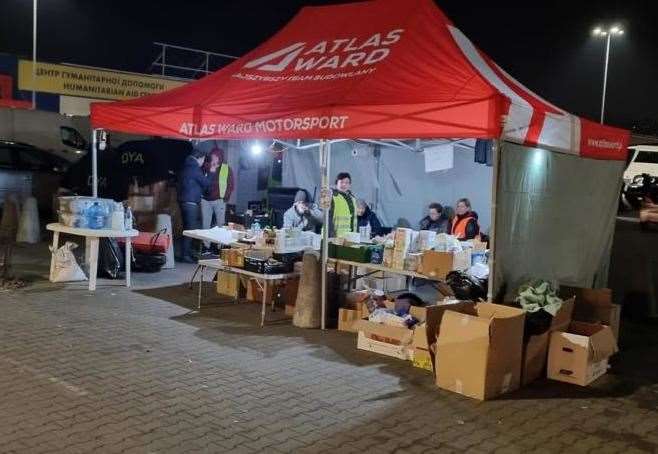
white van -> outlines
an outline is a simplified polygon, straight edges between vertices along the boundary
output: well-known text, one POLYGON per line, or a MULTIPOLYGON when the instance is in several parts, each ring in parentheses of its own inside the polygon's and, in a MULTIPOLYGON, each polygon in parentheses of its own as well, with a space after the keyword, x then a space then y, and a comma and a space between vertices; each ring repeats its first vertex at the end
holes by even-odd
POLYGON ((639 175, 646 174, 656 177, 658 177, 658 145, 639 145, 629 147, 631 154, 631 159, 627 168, 623 175, 624 183, 628 184, 632 183, 634 178, 639 175))

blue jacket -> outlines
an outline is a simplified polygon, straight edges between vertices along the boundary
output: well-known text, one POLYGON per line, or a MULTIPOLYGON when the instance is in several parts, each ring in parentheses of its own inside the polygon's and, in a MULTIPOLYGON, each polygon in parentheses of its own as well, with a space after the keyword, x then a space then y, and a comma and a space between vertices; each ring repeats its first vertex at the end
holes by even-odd
POLYGON ((178 202, 189 202, 200 203, 202 196, 208 189, 211 183, 211 177, 204 174, 196 159, 189 155, 185 160, 181 171, 179 175, 178 184, 178 202))

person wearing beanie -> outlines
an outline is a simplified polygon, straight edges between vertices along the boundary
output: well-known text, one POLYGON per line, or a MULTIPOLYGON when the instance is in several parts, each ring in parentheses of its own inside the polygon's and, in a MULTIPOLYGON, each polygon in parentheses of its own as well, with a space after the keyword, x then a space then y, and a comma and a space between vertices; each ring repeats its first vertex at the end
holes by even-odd
POLYGON ((444 208, 438 203, 431 203, 428 207, 428 215, 419 222, 419 230, 429 230, 438 233, 450 233, 451 225, 450 221, 445 212, 444 208))
POLYGON ((323 223, 323 213, 317 205, 310 202, 306 190, 298 190, 295 196, 293 206, 285 211, 283 218, 283 228, 298 228, 304 231, 318 231, 323 223))
MULTIPOLYGON (((212 173, 217 171, 217 165, 211 165, 206 174, 202 168, 205 161, 207 153, 199 148, 195 148, 190 155, 186 157, 178 181, 178 198, 183 224, 184 230, 192 230, 201 228, 200 213, 200 203, 203 195, 208 189, 211 183, 210 179, 212 173)), ((187 263, 195 263, 193 256, 192 245, 193 239, 185 236, 183 238, 181 261, 187 263)))

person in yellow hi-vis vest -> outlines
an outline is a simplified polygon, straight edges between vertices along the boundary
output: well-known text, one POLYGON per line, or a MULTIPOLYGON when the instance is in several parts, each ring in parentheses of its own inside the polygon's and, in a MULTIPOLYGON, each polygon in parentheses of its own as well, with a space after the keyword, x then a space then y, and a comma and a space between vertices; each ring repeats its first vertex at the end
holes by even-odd
POLYGON ((333 191, 329 216, 329 237, 339 237, 351 232, 357 232, 357 216, 356 211, 357 205, 357 201, 350 191, 351 187, 351 175, 346 172, 342 172, 337 175, 335 182, 336 187, 333 191))
MULTIPOLYGON (((234 187, 233 174, 222 149, 218 147, 214 147, 208 155, 205 165, 205 169, 216 168, 216 171, 209 175, 211 183, 208 189, 201 200, 202 226, 203 229, 208 229, 215 225, 219 226, 223 226, 225 222, 226 205, 229 201, 234 187)), ((204 242, 205 249, 209 248, 210 244, 208 242, 204 242)))

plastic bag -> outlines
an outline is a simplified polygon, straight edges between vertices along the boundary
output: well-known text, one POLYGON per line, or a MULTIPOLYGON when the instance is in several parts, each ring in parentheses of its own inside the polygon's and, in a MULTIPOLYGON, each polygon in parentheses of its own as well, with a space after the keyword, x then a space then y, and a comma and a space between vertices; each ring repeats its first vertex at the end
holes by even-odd
POLYGON ((100 238, 99 249, 98 277, 105 277, 111 279, 119 279, 123 277, 121 271, 124 266, 124 260, 123 255, 119 247, 116 239, 108 238, 100 238))
POLYGON ((78 264, 72 251, 79 246, 75 243, 71 242, 66 242, 65 244, 55 251, 51 245, 50 248, 52 254, 54 254, 54 268, 52 272, 51 279, 52 282, 74 282, 87 280, 87 277, 78 264))

